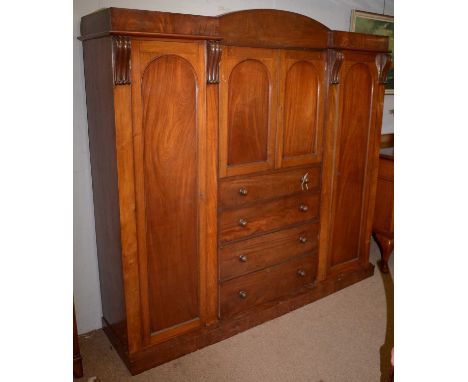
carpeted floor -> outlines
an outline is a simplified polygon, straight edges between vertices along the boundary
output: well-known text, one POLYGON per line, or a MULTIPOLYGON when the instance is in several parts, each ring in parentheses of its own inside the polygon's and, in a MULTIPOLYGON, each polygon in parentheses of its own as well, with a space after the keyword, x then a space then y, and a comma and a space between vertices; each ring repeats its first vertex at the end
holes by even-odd
MULTIPOLYGON (((77 381, 86 381, 95 375, 102 382, 132 381, 173 382, 264 382, 286 382, 290 381, 319 382, 376 382, 388 380, 389 356, 393 343, 393 284, 391 276, 381 274, 376 266, 374 276, 325 298, 223 341, 132 377, 103 332, 99 330, 80 336, 80 343, 85 376, 77 381)), ((376 244, 372 241, 371 252, 371 262, 375 264, 380 257, 376 244)), ((393 253, 390 262, 391 275, 393 273, 393 253)))

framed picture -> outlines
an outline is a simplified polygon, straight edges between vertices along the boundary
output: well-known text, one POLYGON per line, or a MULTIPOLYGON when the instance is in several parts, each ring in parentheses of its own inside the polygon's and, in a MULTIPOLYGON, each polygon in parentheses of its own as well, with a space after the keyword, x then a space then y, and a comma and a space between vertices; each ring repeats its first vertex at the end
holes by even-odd
MULTIPOLYGON (((389 16, 357 10, 353 10, 351 17, 351 26, 350 30, 354 32, 377 35, 389 36, 389 49, 391 52, 393 60, 394 44, 394 16, 389 16)), ((387 77, 387 82, 385 85, 385 94, 394 94, 394 65, 392 64, 387 77)))

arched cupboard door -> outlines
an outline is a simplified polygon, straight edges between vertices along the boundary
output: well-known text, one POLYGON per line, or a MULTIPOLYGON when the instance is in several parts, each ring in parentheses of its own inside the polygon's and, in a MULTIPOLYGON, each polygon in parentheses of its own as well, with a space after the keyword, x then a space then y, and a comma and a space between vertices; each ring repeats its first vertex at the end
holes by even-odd
POLYGON ((137 234, 143 343, 147 345, 157 343, 179 334, 199 327, 205 322, 206 281, 205 276, 205 238, 203 234, 206 216, 204 199, 206 163, 205 52, 203 43, 194 43, 133 40, 132 45, 132 107, 137 234))
POLYGON ((239 175, 274 169, 274 153, 276 129, 277 101, 277 56, 275 50, 269 49, 234 47, 228 46, 223 48, 223 53, 220 66, 219 121, 219 171, 220 177, 239 175))
POLYGON ((304 165, 320 162, 322 157, 324 113, 326 90, 326 52, 322 51, 317 52, 288 50, 281 50, 279 76, 280 90, 278 116, 278 121, 276 163, 276 168, 304 165))
POLYGON ((339 79, 335 85, 330 85, 330 108, 333 122, 328 126, 327 137, 330 141, 329 147, 333 150, 333 161, 329 161, 327 166, 331 165, 330 178, 331 191, 329 231, 327 266, 327 275, 335 275, 364 266, 368 263, 372 220, 375 196, 381 121, 381 113, 383 98, 379 86, 379 75, 376 65, 376 55, 371 53, 344 52, 339 79))

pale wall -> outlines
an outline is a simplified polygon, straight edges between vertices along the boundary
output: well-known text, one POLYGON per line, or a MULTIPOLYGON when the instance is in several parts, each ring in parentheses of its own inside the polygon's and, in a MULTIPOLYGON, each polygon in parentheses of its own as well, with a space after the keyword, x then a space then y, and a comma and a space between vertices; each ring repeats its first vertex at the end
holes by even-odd
MULTIPOLYGON (((331 29, 349 31, 351 9, 357 9, 382 13, 384 4, 383 0, 259 0, 199 0, 185 1, 163 0, 74 0, 74 34, 73 38, 74 50, 74 263, 74 295, 76 307, 78 331, 84 333, 101 327, 101 302, 95 238, 92 191, 87 126, 83 68, 81 43, 75 38, 79 35, 79 25, 81 17, 102 8, 117 7, 187 13, 202 15, 216 15, 242 9, 265 8, 281 9, 300 13, 315 19, 331 29)), ((393 132, 393 115, 388 114, 388 109, 393 109, 393 96, 386 96, 383 126, 383 132, 393 132)), ((393 0, 386 0, 385 14, 393 15, 393 0)))

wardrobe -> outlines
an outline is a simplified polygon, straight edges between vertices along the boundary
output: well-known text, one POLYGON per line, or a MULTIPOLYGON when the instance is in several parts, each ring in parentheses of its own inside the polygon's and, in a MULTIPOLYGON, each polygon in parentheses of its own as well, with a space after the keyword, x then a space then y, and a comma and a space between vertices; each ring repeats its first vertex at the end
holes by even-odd
POLYGON ((97 246, 104 329, 132 375, 214 343, 328 295, 372 275, 375 268, 368 261, 378 165, 380 134, 386 74, 391 65, 387 38, 332 30, 307 16, 279 10, 245 10, 215 17, 113 8, 107 8, 84 17, 81 22, 97 246))

